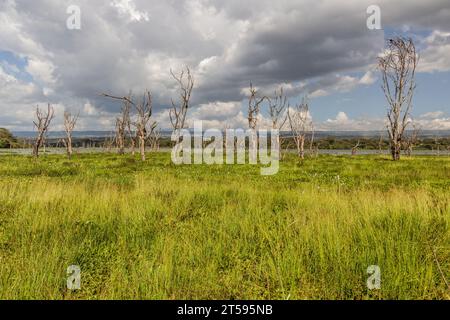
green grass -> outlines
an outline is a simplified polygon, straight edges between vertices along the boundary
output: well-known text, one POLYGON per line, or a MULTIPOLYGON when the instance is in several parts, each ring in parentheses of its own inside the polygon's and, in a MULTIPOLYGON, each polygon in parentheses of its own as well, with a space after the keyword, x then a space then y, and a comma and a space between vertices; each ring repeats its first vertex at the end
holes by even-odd
POLYGON ((0 159, 0 299, 330 299, 449 299, 450 293, 445 281, 450 280, 450 196, 450 157, 411 157, 395 163, 382 156, 322 156, 300 162, 292 154, 282 161, 279 173, 273 176, 260 176, 258 167, 249 165, 197 166, 174 166, 168 153, 148 154, 148 160, 143 164, 131 155, 93 154, 76 155, 72 161, 56 155, 42 157, 37 162, 26 156, 3 155, 0 159), (66 287, 68 265, 79 265, 81 269, 81 291, 69 291, 66 287), (379 265, 381 269, 381 289, 369 291, 366 286, 368 265, 379 265))

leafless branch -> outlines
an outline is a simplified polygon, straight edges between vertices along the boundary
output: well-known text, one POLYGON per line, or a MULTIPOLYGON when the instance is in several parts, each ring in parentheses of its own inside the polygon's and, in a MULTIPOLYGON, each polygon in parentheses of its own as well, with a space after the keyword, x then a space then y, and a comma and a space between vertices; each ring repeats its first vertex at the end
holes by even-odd
POLYGON ((382 89, 389 105, 387 114, 388 124, 388 130, 391 147, 391 152, 393 160, 400 160, 400 152, 405 131, 410 123, 410 114, 412 106, 412 99, 416 87, 415 80, 415 72, 419 60, 413 40, 398 37, 393 39, 388 40, 386 51, 378 60, 378 65, 382 75, 382 89))
POLYGON ((52 106, 48 104, 47 112, 42 111, 39 107, 36 107, 36 119, 33 123, 37 130, 37 136, 33 148, 33 156, 38 158, 39 154, 39 148, 42 146, 50 124, 52 119, 54 118, 54 110, 52 106))

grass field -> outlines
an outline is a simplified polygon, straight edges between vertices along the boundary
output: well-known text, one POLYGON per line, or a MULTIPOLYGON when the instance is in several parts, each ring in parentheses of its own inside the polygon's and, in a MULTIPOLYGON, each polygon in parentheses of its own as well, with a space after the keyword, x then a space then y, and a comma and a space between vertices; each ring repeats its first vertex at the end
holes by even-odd
POLYGON ((199 166, 174 166, 168 153, 148 154, 148 160, 143 164, 131 155, 99 154, 76 155, 71 162, 61 155, 42 156, 37 162, 26 156, 6 155, 0 157, 0 299, 314 299, 449 299, 450 261, 450 157, 407 157, 396 163, 383 156, 322 156, 301 162, 292 155, 282 161, 279 173, 273 176, 260 176, 258 167, 249 165, 199 166), (66 286, 68 265, 79 265, 81 269, 81 290, 69 291, 66 286), (366 285, 368 265, 379 265, 381 272, 381 290, 368 290, 366 285))

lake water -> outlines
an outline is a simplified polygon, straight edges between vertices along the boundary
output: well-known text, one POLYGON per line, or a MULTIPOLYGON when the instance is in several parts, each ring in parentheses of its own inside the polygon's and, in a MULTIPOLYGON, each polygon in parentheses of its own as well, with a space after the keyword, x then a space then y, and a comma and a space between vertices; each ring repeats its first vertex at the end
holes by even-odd
MULTIPOLYGON (((95 153, 116 153, 116 149, 114 147, 109 151, 103 148, 74 148, 73 150, 74 154, 95 153)), ((0 155, 16 154, 17 155, 32 155, 32 148, 19 148, 17 149, 0 149, 0 155)), ((440 152, 429 150, 414 150, 412 155, 431 155, 450 156, 450 151, 445 150, 440 152)), ((319 154, 338 155, 351 155, 351 150, 335 150, 323 149, 319 150, 319 154)), ((66 152, 65 148, 46 148, 44 153, 43 147, 40 151, 40 154, 65 154, 66 152)), ((374 155, 379 154, 379 150, 359 150, 356 155, 374 155)), ((169 148, 161 148, 158 152, 168 152, 172 150, 169 148)), ((388 155, 390 153, 385 149, 382 154, 388 155)), ((292 149, 287 152, 294 153, 297 151, 292 149)), ((128 149, 127 152, 131 152, 128 149)), ((307 153, 309 151, 304 151, 307 153)))

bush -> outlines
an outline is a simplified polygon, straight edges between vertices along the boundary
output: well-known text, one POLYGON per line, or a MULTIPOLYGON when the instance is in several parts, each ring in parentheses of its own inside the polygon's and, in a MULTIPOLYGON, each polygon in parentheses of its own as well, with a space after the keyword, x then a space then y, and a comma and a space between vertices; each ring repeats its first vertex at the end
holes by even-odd
POLYGON ((4 128, 0 128, 0 148, 7 148, 16 147, 18 146, 18 142, 16 138, 6 129, 4 128))

